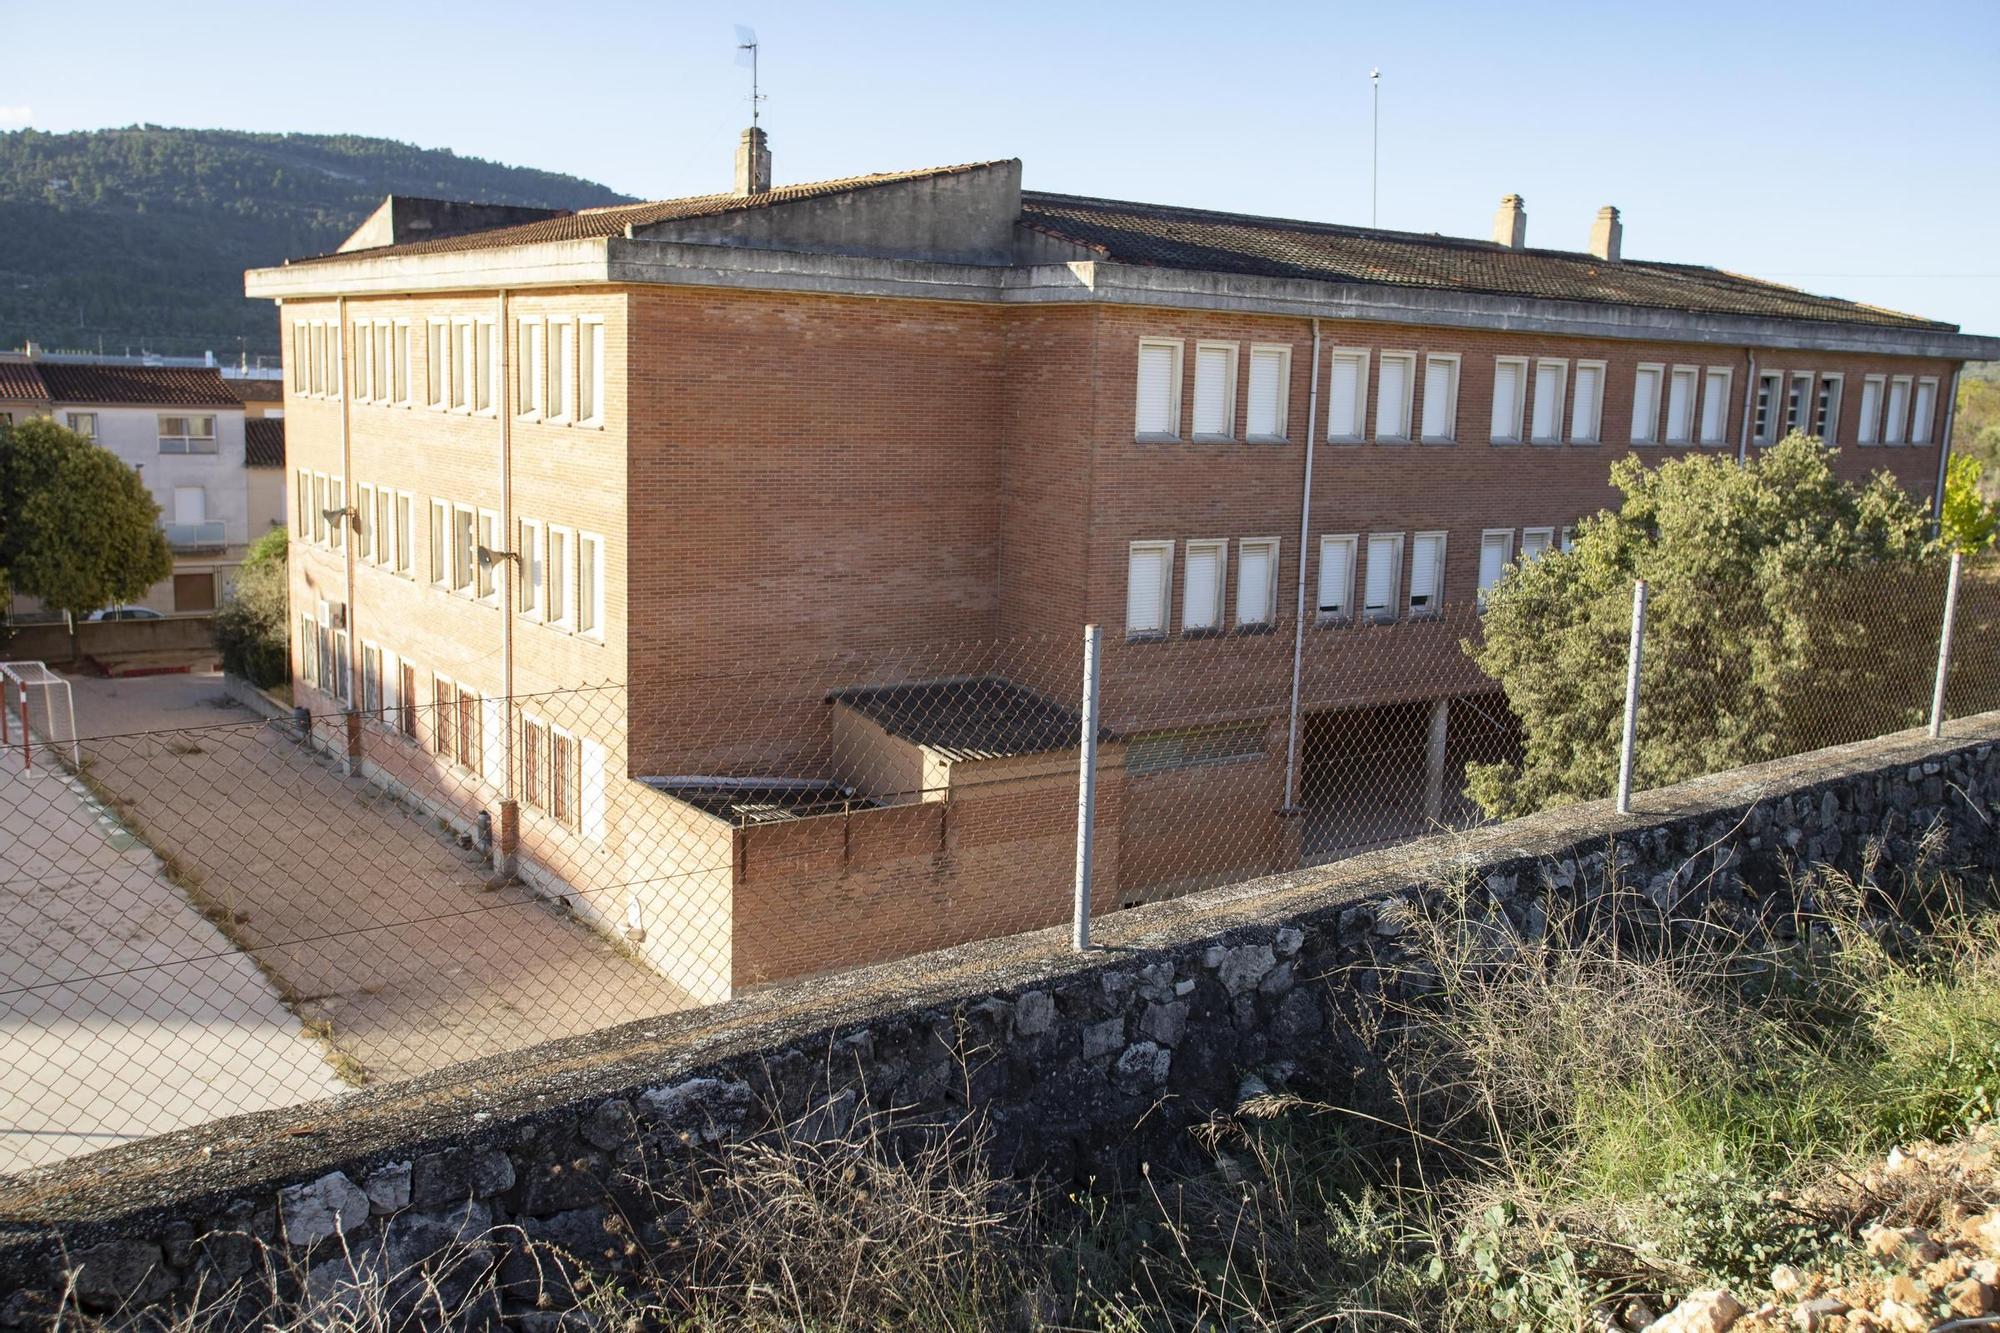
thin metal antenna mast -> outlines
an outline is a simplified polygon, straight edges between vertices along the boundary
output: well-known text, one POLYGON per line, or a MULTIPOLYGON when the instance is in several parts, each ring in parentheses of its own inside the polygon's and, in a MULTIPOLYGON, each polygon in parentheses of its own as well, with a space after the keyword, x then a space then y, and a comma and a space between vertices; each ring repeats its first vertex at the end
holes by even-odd
POLYGON ((1373 95, 1373 120, 1371 174, 1371 227, 1379 225, 1379 137, 1380 73, 1379 67, 1370 70, 1373 95))
POLYGON ((759 42, 753 29, 743 25, 736 25, 735 30, 737 38, 738 63, 748 65, 752 72, 752 92, 749 99, 752 103, 752 118, 753 128, 758 125, 761 101, 766 100, 759 90, 758 67, 758 56, 759 42))

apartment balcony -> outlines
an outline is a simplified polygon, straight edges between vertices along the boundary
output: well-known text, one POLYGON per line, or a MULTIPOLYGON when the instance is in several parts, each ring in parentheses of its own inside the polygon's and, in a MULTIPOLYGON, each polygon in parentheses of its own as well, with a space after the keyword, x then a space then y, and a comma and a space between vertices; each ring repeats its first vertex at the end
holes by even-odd
POLYGON ((168 523, 162 526, 169 546, 175 552, 219 551, 226 548, 227 544, 224 533, 224 523, 218 520, 195 523, 168 523))

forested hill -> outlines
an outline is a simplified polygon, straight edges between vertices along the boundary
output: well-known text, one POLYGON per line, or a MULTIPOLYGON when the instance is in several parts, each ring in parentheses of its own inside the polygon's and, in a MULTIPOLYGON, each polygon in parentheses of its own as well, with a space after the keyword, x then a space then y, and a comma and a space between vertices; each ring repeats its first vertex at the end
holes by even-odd
POLYGON ((0 350, 32 339, 52 348, 165 353, 276 354, 278 319, 271 303, 242 297, 243 269, 333 250, 388 193, 565 208, 626 202, 626 197, 578 177, 494 163, 388 140, 344 135, 271 134, 147 126, 63 134, 27 130, 0 134, 0 350))

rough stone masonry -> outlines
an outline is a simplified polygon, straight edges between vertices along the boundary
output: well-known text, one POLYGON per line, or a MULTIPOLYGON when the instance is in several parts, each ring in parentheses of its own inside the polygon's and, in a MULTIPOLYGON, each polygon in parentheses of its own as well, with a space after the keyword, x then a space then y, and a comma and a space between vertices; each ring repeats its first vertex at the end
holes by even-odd
POLYGON ((631 1176, 641 1163, 682 1158, 783 1115, 806 1139, 842 1133, 863 1099, 939 1125, 983 1114, 1000 1167, 1064 1178, 1116 1179, 1185 1142, 1186 1127, 1261 1084, 1341 1097, 1374 1059, 1367 1021, 1402 960, 1413 902, 1445 881, 1469 889, 1477 927, 1497 942, 1540 934, 1556 900, 1590 905, 1614 886, 1672 916, 1755 930, 1800 866, 1908 867, 1924 846, 1942 865, 1991 872, 2000 860, 2000 713, 1953 722, 1940 742, 1915 732, 1730 772, 1641 797, 1633 817, 1591 804, 1115 914, 1100 923, 1100 947, 1072 954, 1062 930, 1010 937, 765 991, 723 1005, 592 1034, 311 1105, 219 1121, 0 1181, 0 1329, 42 1327, 67 1283, 85 1309, 180 1299, 247 1274, 271 1244, 311 1274, 345 1273, 350 1265, 433 1266, 447 1288, 498 1267, 503 1289, 526 1292, 523 1241, 544 1241, 613 1268, 662 1231, 631 1176))

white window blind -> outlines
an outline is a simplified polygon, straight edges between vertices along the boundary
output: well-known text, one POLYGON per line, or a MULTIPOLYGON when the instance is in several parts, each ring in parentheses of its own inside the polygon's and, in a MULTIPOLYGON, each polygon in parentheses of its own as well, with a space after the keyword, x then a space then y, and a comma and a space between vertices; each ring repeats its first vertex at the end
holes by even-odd
POLYGON ((1478 593, 1482 606, 1489 590, 1500 580, 1511 557, 1512 533, 1508 531, 1488 531, 1482 535, 1478 582, 1478 593))
POLYGON ((1706 372, 1702 399, 1699 441, 1704 445, 1716 445, 1725 443, 1729 406, 1730 374, 1728 370, 1712 368, 1706 372))
POLYGON ((1365 387, 1367 354, 1362 352, 1335 352, 1333 356, 1329 403, 1328 436, 1330 440, 1353 442, 1363 439, 1365 419, 1365 387))
POLYGON ((1899 378, 1890 382, 1887 399, 1887 419, 1883 433, 1884 442, 1889 445, 1899 445, 1904 442, 1908 415, 1910 384, 1908 380, 1899 378))
POLYGON ((205 488, 198 486, 175 486, 173 493, 174 520, 177 525, 200 524, 206 520, 206 503, 205 488))
POLYGON ((1233 391, 1234 348, 1217 346, 1197 346, 1196 353, 1193 433, 1199 438, 1222 439, 1233 435, 1234 396, 1233 391))
POLYGON ((1653 366, 1643 366, 1638 369, 1635 376, 1631 428, 1631 440, 1636 443, 1651 443, 1657 439, 1661 369, 1653 366))
POLYGON ((1222 591, 1227 548, 1227 541, 1197 541, 1188 543, 1185 561, 1182 631, 1219 629, 1222 624, 1222 591))
POLYGON ((1597 443, 1600 437, 1603 387, 1605 368, 1602 363, 1578 363, 1571 415, 1570 440, 1576 443, 1597 443))
POLYGON ((1694 419, 1695 398, 1698 385, 1698 371, 1692 367, 1675 367, 1669 383, 1667 406, 1666 441, 1671 444, 1686 444, 1691 442, 1694 419))
POLYGON ((1344 617, 1352 614, 1351 604, 1355 539, 1350 536, 1328 536, 1321 539, 1317 600, 1318 612, 1325 617, 1344 617))
POLYGON ((1178 402, 1177 377, 1179 350, 1178 345, 1162 343, 1141 343, 1139 352, 1136 433, 1141 436, 1168 436, 1177 433, 1178 402))
POLYGON ((1432 357, 1426 363, 1421 428, 1422 438, 1428 441, 1448 441, 1455 438, 1456 394, 1458 363, 1456 357, 1432 357))
POLYGON ((1128 598, 1126 634, 1162 633, 1166 627, 1167 588, 1168 570, 1172 549, 1172 543, 1133 543, 1128 554, 1128 598))
POLYGON ((1864 445, 1875 444, 1879 439, 1879 425, 1882 402, 1883 380, 1879 377, 1870 377, 1863 382, 1857 427, 1857 442, 1864 445))
POLYGON ((1369 539, 1365 572, 1364 607, 1370 616, 1388 615, 1393 610, 1401 549, 1400 535, 1373 535, 1369 539))
POLYGON ((1414 539, 1411 562, 1410 587, 1410 607, 1413 612, 1433 611, 1441 602, 1445 535, 1441 533, 1419 533, 1414 539))
POLYGON ((1277 540, 1260 539, 1243 541, 1239 548, 1236 604, 1238 625, 1258 625, 1270 623, 1274 616, 1275 571, 1278 545, 1277 540))
POLYGON ((1491 429, 1491 438, 1496 441, 1515 443, 1520 441, 1524 398, 1523 389, 1525 362, 1518 360, 1496 359, 1491 429))
POLYGON ((1284 348, 1253 348, 1250 354, 1246 434, 1252 440, 1277 440, 1285 437, 1287 428, 1286 416, 1289 351, 1284 348))
POLYGON ((1926 379, 1918 382, 1914 392, 1912 419, 1909 435, 1912 444, 1921 445, 1930 443, 1937 386, 1935 381, 1926 379))
POLYGON ((1385 354, 1381 359, 1378 375, 1376 437, 1383 440, 1407 440, 1410 432, 1409 410, 1412 385, 1412 357, 1385 354))
POLYGON ((1527 528, 1522 531, 1521 558, 1523 562, 1535 559, 1547 552, 1554 545, 1554 530, 1549 528, 1527 528))
POLYGON ((1566 367, 1560 362, 1542 361, 1536 364, 1530 440, 1536 443, 1557 443, 1560 438, 1566 367))

